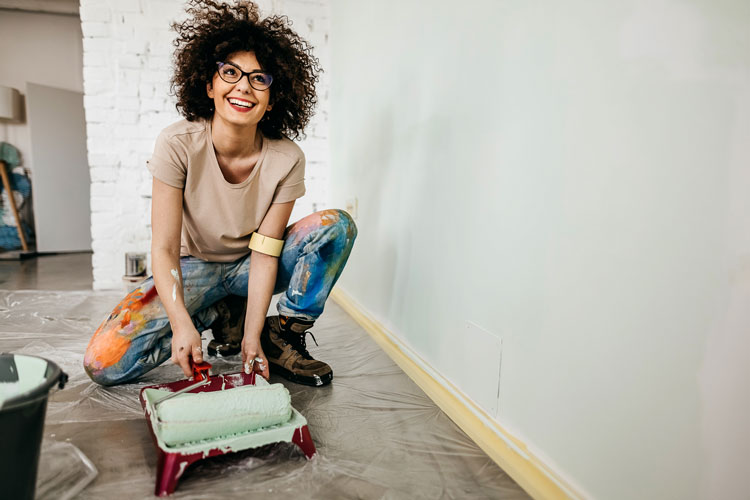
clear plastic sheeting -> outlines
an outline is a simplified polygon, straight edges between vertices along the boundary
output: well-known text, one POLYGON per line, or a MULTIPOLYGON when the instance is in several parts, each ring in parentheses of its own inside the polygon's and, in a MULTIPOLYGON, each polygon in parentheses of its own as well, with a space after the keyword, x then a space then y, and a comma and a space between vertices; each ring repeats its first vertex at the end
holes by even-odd
POLYGON ((72 498, 83 490, 98 475, 95 467, 79 449, 71 443, 46 440, 42 446, 37 476, 36 493, 36 500, 67 500, 72 498))
MULTIPOLYGON (((321 347, 312 346, 310 354, 331 364, 334 371, 333 384, 320 388, 301 386, 272 375, 271 382, 281 382, 289 389, 294 407, 306 417, 319 454, 309 462, 293 444, 278 444, 200 461, 186 470, 173 497, 183 499, 246 498, 263 494, 275 499, 322 498, 409 499, 470 498, 521 499, 529 498, 477 445, 470 440, 391 360, 347 314, 329 300, 325 312, 312 329, 321 347)), ((106 388, 91 383, 82 368, 83 354, 90 336, 123 295, 119 293, 74 292, 0 291, 0 351, 37 355, 54 361, 71 377, 64 389, 50 394, 41 463, 48 463, 49 455, 60 452, 50 442, 73 444, 100 472, 76 498, 148 498, 154 491, 157 454, 137 397, 142 386, 183 379, 180 368, 167 363, 149 373, 138 383, 106 388)), ((208 358, 214 374, 242 371, 241 361, 237 356, 228 358, 208 358)), ((62 460, 60 467, 70 467, 70 477, 82 477, 81 460, 62 460)), ((63 470, 54 473, 63 478, 63 470)))

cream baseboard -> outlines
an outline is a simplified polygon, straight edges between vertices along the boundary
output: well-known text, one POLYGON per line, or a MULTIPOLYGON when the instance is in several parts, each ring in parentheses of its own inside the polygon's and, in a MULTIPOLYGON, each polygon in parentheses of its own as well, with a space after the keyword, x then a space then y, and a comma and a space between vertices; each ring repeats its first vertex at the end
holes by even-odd
POLYGON ((584 498, 540 460, 532 454, 524 443, 505 429, 459 389, 433 369, 413 351, 376 320, 359 304, 341 288, 335 287, 330 297, 341 307, 361 326, 366 330, 375 341, 391 358, 473 441, 527 492, 536 499, 578 499, 584 498))

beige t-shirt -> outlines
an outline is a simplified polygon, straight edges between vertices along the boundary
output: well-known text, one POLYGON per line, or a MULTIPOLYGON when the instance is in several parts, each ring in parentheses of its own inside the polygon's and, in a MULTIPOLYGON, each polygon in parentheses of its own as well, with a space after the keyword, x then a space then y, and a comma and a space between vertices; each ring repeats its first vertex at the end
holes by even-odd
POLYGON ((164 129, 157 138, 153 156, 146 164, 154 177, 169 185, 183 190, 183 221, 181 235, 181 256, 190 255, 207 261, 226 262, 235 260, 249 253, 248 245, 251 233, 259 227, 271 204, 293 201, 305 194, 304 176, 305 160, 302 150, 289 139, 274 140, 264 137, 258 162, 247 179, 237 184, 228 183, 220 169, 211 138, 211 120, 188 121, 182 120, 164 129))

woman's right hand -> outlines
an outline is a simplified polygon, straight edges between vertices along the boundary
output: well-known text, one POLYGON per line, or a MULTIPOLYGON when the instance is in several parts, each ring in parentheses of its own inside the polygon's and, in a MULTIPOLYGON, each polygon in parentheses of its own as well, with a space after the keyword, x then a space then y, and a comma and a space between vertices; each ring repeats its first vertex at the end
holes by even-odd
POLYGON ((180 366, 188 379, 193 376, 190 360, 192 359, 194 363, 200 363, 203 361, 201 339, 200 335, 192 323, 181 327, 173 328, 172 337, 172 351, 171 362, 180 366))

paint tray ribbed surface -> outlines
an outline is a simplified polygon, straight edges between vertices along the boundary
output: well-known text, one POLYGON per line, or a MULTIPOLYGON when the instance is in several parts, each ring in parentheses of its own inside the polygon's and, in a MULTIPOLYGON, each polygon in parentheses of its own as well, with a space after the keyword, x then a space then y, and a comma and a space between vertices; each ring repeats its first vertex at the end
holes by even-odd
POLYGON ((159 462, 157 474, 156 494, 161 496, 171 493, 177 485, 177 481, 189 464, 204 458, 258 447, 277 442, 292 442, 298 445, 309 459, 315 454, 315 448, 309 433, 306 419, 292 407, 288 390, 281 384, 270 384, 255 374, 234 373, 209 377, 209 383, 194 390, 155 405, 160 399, 193 383, 187 380, 142 388, 140 395, 141 403, 145 411, 148 425, 159 452, 159 462))

